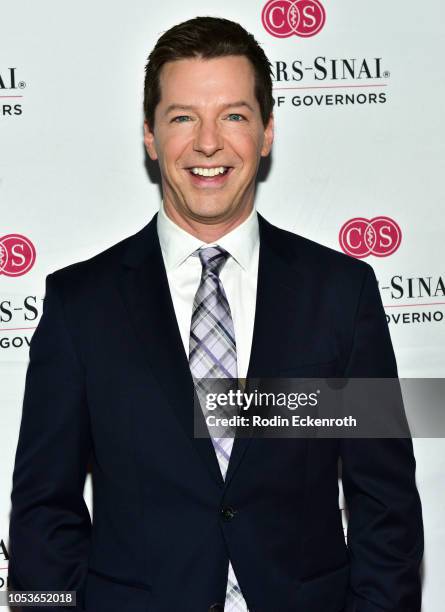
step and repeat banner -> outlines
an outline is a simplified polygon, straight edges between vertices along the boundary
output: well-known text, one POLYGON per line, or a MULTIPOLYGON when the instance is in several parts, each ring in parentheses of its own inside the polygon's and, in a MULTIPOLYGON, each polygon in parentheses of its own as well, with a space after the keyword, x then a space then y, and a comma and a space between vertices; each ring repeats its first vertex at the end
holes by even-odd
MULTIPOLYGON (((145 61, 158 36, 173 24, 198 15, 214 15, 239 21, 263 46, 273 65, 276 130, 273 153, 260 169, 256 208, 272 223, 371 263, 376 273, 402 378, 442 378, 445 371, 445 321, 444 112, 445 85, 443 71, 445 9, 442 1, 432 0, 424 6, 412 1, 294 0, 227 0, 222 4, 199 1, 156 3, 149 0, 61 2, 57 0, 21 1, 1 3, 0 76, 0 388, 2 444, 0 450, 0 589, 6 589, 8 574, 8 532, 11 484, 30 341, 41 315, 46 275, 59 268, 90 257, 143 227, 157 210, 160 202, 159 176, 150 165, 144 152, 142 102, 145 61)), ((445 503, 445 445, 442 438, 415 439, 418 485, 423 504, 426 544, 423 568, 424 612, 441 611, 445 503)), ((91 483, 88 475, 84 495, 92 511, 91 483)))

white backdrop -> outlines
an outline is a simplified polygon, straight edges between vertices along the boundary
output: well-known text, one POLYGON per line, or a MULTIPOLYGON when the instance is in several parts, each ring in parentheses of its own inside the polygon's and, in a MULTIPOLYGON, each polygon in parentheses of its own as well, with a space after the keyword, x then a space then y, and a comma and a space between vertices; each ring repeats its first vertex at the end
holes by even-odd
MULTIPOLYGON (((175 23, 197 15, 215 15, 237 20, 256 36, 275 66, 276 138, 270 167, 263 168, 257 196, 257 209, 273 223, 339 250, 339 229, 352 218, 389 217, 401 230, 401 244, 390 256, 367 256, 377 274, 402 377, 443 377, 445 328, 443 180, 444 142, 443 100, 445 95, 442 61, 445 45, 443 30, 445 10, 441 0, 432 0, 425 6, 401 0, 385 1, 321 0, 327 20, 316 35, 279 37, 266 30, 261 17, 266 2, 225 0, 224 5, 200 1, 157 3, 148 0, 104 1, 26 0, 1 3, 0 70, 0 386, 2 440, 0 470, 0 590, 6 586, 8 559, 8 528, 12 469, 20 419, 29 343, 41 313, 45 276, 55 269, 89 257, 143 227, 159 206, 159 189, 147 173, 142 138, 142 97, 145 60, 160 33, 175 23)), ((443 566, 445 491, 444 485, 445 447, 443 439, 415 440, 418 484, 423 504, 426 539, 424 570, 424 612, 442 610, 441 570, 443 566)), ((290 0, 275 0, 264 20, 269 29, 286 27, 286 11, 292 6, 290 0)), ((90 480, 84 492, 91 509, 90 480)), ((311 25, 313 12, 307 11, 305 24, 311 25)))

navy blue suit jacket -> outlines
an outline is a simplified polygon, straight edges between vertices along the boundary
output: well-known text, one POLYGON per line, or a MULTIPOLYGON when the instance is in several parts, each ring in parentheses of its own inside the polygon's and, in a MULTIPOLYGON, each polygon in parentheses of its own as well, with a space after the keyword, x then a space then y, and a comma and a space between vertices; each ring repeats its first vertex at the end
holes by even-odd
MULTIPOLYGON (((205 612, 224 602, 229 556, 250 612, 420 612, 419 566, 423 547, 421 506, 415 483, 415 464, 411 439, 278 439, 236 438, 224 483, 210 439, 193 438, 193 384, 174 312, 156 229, 156 215, 142 230, 92 258, 48 275, 42 318, 32 338, 20 431, 13 477, 9 572, 11 588, 77 590, 79 610, 94 612, 205 612), (338 499, 338 460, 342 462, 344 489, 349 510, 348 548, 345 544, 338 499), (90 464, 93 481, 93 523, 83 499, 84 478, 90 464)), ((374 273, 369 265, 275 227, 260 216, 260 250, 256 312, 248 377, 397 377, 396 363, 374 273)))

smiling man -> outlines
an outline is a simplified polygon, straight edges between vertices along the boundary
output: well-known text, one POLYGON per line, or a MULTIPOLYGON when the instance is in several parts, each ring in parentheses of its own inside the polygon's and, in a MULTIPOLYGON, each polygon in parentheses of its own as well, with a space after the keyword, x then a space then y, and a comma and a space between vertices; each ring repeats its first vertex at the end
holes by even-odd
POLYGON ((273 114, 263 120, 259 103, 255 95, 255 75, 250 61, 245 55, 228 55, 209 59, 194 57, 166 62, 159 75, 159 87, 162 94, 150 122, 145 122, 145 141, 148 153, 153 160, 158 159, 161 169, 165 211, 168 217, 182 229, 208 242, 217 239, 245 221, 253 210, 256 177, 260 158, 269 154, 273 138, 273 114))
POLYGON ((43 315, 32 339, 20 432, 13 478, 9 574, 13 589, 77 590, 77 609, 92 612, 215 612, 238 610, 263 612, 420 612, 419 566, 423 551, 422 512, 415 482, 415 464, 411 439, 334 439, 198 438, 194 436, 194 392, 205 378, 310 377, 396 378, 397 368, 375 276, 370 266, 271 225, 254 210, 255 181, 261 157, 269 155, 273 139, 273 104, 270 65, 260 45, 239 24, 219 18, 199 17, 165 31, 150 55, 146 70, 144 140, 149 157, 161 167, 163 199, 159 211, 142 230, 90 259, 48 275, 43 315), (338 461, 349 510, 348 542, 346 546, 338 503, 338 461), (92 523, 82 495, 88 461, 92 465, 94 514, 92 523))

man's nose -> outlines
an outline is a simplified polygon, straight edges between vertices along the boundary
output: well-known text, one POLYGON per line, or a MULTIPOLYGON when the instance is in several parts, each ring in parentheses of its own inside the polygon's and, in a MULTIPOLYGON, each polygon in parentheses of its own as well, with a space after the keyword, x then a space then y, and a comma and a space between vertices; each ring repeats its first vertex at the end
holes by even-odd
POLYGON ((209 121, 202 121, 197 129, 194 142, 194 150, 204 153, 206 156, 210 156, 223 148, 223 140, 217 122, 208 120, 209 121))

